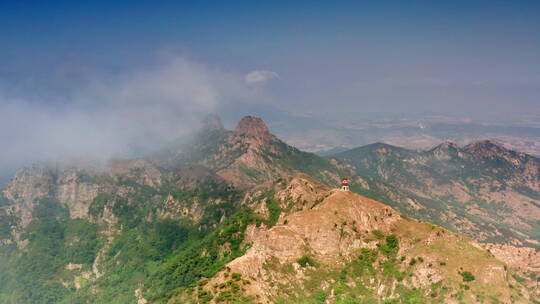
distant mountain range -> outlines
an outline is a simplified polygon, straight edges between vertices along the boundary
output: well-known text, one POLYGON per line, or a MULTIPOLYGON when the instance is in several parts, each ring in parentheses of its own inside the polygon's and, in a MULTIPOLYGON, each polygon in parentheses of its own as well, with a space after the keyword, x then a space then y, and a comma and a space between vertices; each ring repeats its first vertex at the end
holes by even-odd
POLYGON ((394 189, 398 189, 397 199, 387 198, 383 199, 403 212, 465 233, 480 241, 511 243, 517 245, 540 246, 540 159, 526 154, 509 150, 499 143, 485 140, 472 143, 463 147, 448 141, 428 151, 409 150, 385 144, 374 144, 350 150, 330 156, 344 166, 357 174, 388 185, 394 189))
POLYGON ((533 155, 540 156, 540 126, 537 119, 531 119, 518 123, 511 123, 500 121, 492 121, 488 122, 473 120, 468 118, 450 117, 433 113, 421 115, 394 115, 371 113, 360 113, 336 116, 322 115, 299 115, 281 110, 267 105, 242 104, 232 108, 223 109, 226 121, 235 122, 240 118, 241 113, 254 114, 263 117, 276 135, 289 144, 306 151, 321 153, 336 148, 352 148, 378 142, 382 142, 411 149, 429 150, 447 139, 461 145, 465 145, 475 141, 489 139, 503 143, 507 148, 533 155))
POLYGON ((512 151, 493 141, 480 141, 462 147, 446 142, 429 151, 408 150, 384 144, 374 144, 323 157, 297 149, 274 136, 260 118, 249 116, 241 119, 234 130, 226 130, 218 117, 208 117, 202 129, 189 140, 174 142, 145 158, 114 160, 105 165, 86 163, 30 166, 19 171, 2 191, 0 198, 0 303, 270 303, 427 303, 492 302, 533 303, 539 296, 536 279, 539 275, 540 254, 533 247, 539 245, 540 181, 539 160, 533 156, 512 151), (339 191, 337 187, 340 177, 350 176, 353 192, 339 191))

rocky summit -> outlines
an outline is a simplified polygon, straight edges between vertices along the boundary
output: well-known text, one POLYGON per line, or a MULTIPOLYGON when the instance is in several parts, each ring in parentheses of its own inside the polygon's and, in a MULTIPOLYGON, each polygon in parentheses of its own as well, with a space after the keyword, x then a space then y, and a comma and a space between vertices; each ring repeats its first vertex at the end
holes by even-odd
POLYGON ((293 148, 272 134, 261 119, 249 116, 242 119, 234 130, 226 130, 218 117, 209 116, 191 138, 175 141, 145 158, 112 160, 104 164, 72 163, 38 164, 21 169, 2 190, 0 198, 0 303, 396 303, 534 303, 539 297, 538 213, 540 207, 539 160, 531 156, 506 149, 498 143, 482 141, 462 147, 448 141, 428 151, 414 151, 383 144, 361 147, 324 158, 293 148), (352 191, 338 190, 339 179, 349 176, 352 191))
POLYGON ((270 132, 263 120, 257 117, 250 116, 246 116, 239 121, 234 131, 239 134, 243 134, 264 139, 271 138, 270 132))

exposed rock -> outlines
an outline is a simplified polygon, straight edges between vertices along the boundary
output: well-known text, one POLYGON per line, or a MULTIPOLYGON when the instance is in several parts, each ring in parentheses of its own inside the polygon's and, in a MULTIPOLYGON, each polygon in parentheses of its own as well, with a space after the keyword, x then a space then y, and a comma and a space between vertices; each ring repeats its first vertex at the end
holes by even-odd
POLYGON ((146 185, 155 188, 161 186, 163 182, 162 179, 162 175, 158 167, 153 163, 145 159, 135 159, 131 160, 114 160, 110 161, 109 166, 110 174, 117 176, 132 178, 136 180, 140 184, 146 185))
POLYGON ((485 244, 484 247, 490 251, 494 256, 508 264, 509 266, 524 269, 526 269, 540 273, 540 252, 537 248, 521 247, 517 247, 508 245, 498 244, 485 244))
POLYGON ((43 166, 33 165, 19 171, 9 184, 8 184, 3 192, 4 196, 9 200, 14 202, 7 211, 8 214, 13 215, 20 219, 20 226, 25 227, 33 218, 33 211, 35 206, 39 200, 49 197, 54 193, 54 186, 55 178, 51 170, 43 166))
POLYGON ((142 290, 139 288, 135 290, 135 296, 137 299, 137 304, 146 304, 149 302, 143 297, 142 290))
POLYGON ((61 205, 68 208, 71 218, 87 218, 89 205, 96 196, 98 195, 100 188, 97 184, 85 181, 81 177, 81 172, 77 170, 67 170, 62 172, 58 178, 56 184, 56 196, 61 205))
MULTIPOLYGON (((245 255, 234 260, 207 284, 207 289, 227 281, 227 273, 239 273, 244 278, 250 278, 250 284, 244 286, 246 294, 256 296, 262 303, 270 303, 284 291, 274 286, 297 286, 301 288, 304 281, 309 279, 308 268, 298 267, 297 260, 308 253, 320 263, 318 267, 325 271, 332 269, 337 272, 346 262, 357 258, 357 252, 362 248, 377 248, 377 241, 372 239, 374 232, 385 235, 394 234, 398 236, 400 247, 398 256, 403 256, 407 266, 409 260, 418 259, 417 265, 413 266, 411 276, 399 283, 412 288, 428 288, 441 280, 445 286, 458 289, 462 280, 458 272, 465 267, 476 276, 478 281, 491 286, 497 286, 497 296, 508 301, 517 294, 506 284, 506 271, 500 261, 490 257, 476 242, 456 235, 442 228, 421 222, 405 220, 393 209, 383 204, 351 192, 328 189, 317 194, 317 189, 325 189, 316 185, 313 181, 304 176, 298 176, 282 191, 276 195, 281 198, 305 197, 311 206, 325 191, 324 200, 311 208, 292 213, 286 216, 275 226, 268 230, 249 229, 249 241, 252 245, 245 255), (290 274, 291 264, 295 274, 290 274), (311 190, 316 193, 310 194, 305 192, 311 190), (283 267, 290 270, 282 272, 283 267)), ((378 280, 375 275, 366 286, 374 289, 379 300, 388 299, 388 293, 392 294, 397 282, 392 283, 387 280, 378 280)), ((323 289, 330 287, 324 284, 319 287, 323 289)), ((524 299, 515 301, 524 303, 524 299)))
POLYGON ((540 252, 537 248, 517 247, 509 245, 495 244, 485 244, 484 247, 497 258, 505 263, 516 272, 515 279, 519 279, 527 288, 531 293, 531 297, 536 299, 540 298, 540 281, 537 279, 540 278, 540 252))
POLYGON ((292 179, 285 188, 277 193, 276 197, 282 201, 290 200, 297 201, 294 207, 301 209, 313 207, 314 204, 323 200, 328 195, 331 188, 314 180, 313 178, 305 174, 299 174, 292 179))
POLYGON ((502 144, 487 140, 472 143, 464 147, 459 147, 454 142, 447 141, 428 151, 415 151, 380 143, 357 148, 334 155, 334 161, 343 168, 351 168, 359 175, 368 176, 376 181, 387 185, 377 185, 383 197, 388 197, 393 201, 392 206, 413 217, 418 216, 425 220, 450 224, 452 228, 476 239, 487 242, 505 242, 509 244, 535 246, 538 241, 534 231, 540 229, 540 160, 532 156, 506 149, 502 144), (420 213, 415 211, 425 209, 420 213), (410 205, 411 200, 416 203, 410 205))
POLYGON ((448 160, 458 155, 459 151, 459 147, 454 142, 450 141, 446 141, 436 147, 432 150, 430 151, 437 157, 435 158, 448 160))
MULTIPOLYGON (((267 206, 269 190, 275 190, 274 199, 280 202, 281 210, 275 226, 269 228, 258 219, 245 232, 246 254, 228 263, 228 268, 210 280, 206 287, 228 280, 227 271, 238 272, 251 284, 241 285, 248 293, 269 301, 287 286, 303 286, 318 270, 338 273, 347 264, 359 259, 362 249, 380 250, 391 234, 397 237, 399 247, 392 259, 377 250, 378 260, 369 263, 378 271, 364 282, 345 282, 351 288, 364 284, 380 300, 398 297, 402 286, 415 290, 429 290, 434 284, 441 283, 451 291, 464 290, 462 272, 471 272, 477 279, 469 286, 477 295, 497 291, 495 296, 507 302, 537 297, 538 293, 528 291, 539 287, 528 279, 522 284, 516 273, 524 277, 539 269, 538 252, 530 249, 490 245, 489 249, 494 256, 508 264, 509 270, 476 242, 437 226, 408 219, 391 207, 352 192, 338 191, 301 172, 308 172, 320 179, 336 183, 341 175, 351 176, 354 185, 371 194, 383 194, 386 201, 402 203, 416 214, 438 215, 437 219, 482 240, 507 237, 509 233, 498 225, 507 224, 517 236, 509 241, 520 245, 537 242, 519 228, 533 229, 540 216, 533 193, 539 189, 538 160, 522 154, 504 150, 501 146, 488 142, 461 148, 448 141, 430 151, 422 152, 400 149, 384 144, 374 144, 374 153, 348 164, 341 159, 325 160, 287 145, 272 135, 260 118, 248 116, 241 120, 234 132, 225 130, 219 118, 211 117, 205 121, 205 137, 193 145, 193 149, 176 151, 180 154, 192 151, 190 156, 175 158, 180 162, 158 163, 146 159, 114 160, 100 170, 63 166, 36 166, 20 171, 4 191, 0 208, 20 220, 22 229, 33 220, 35 206, 43 199, 55 200, 67 209, 71 217, 98 223, 103 237, 93 261, 85 265, 69 263, 64 270, 73 271, 74 280, 61 283, 68 287, 83 288, 97 278, 110 279, 109 267, 121 261, 122 249, 111 255, 116 236, 129 229, 121 215, 138 216, 143 223, 161 218, 182 219, 211 228, 225 221, 232 208, 242 205, 253 209, 258 216, 269 217, 276 207, 267 206), (446 180, 463 170, 462 160, 475 165, 492 160, 504 160, 504 169, 491 165, 481 174, 465 174, 462 180, 446 180), (395 264, 395 275, 405 275, 398 281, 380 274, 388 261, 395 264), (452 196, 452 204, 443 205, 434 214, 430 199, 452 196), (308 255, 321 265, 300 265, 299 259, 308 255), (205 216, 208 209, 213 219, 203 222, 205 216), (479 218, 490 220, 485 223, 472 221, 479 218), (357 170, 367 176, 354 175, 357 170)), ((16 243, 20 250, 31 249, 32 242, 21 229, 12 229, 12 239, 0 241, 5 245, 16 243)), ((317 287, 327 292, 329 304, 338 297, 335 277, 330 275, 317 287)), ((145 303, 142 284, 132 288, 139 303, 145 303)), ((215 249, 220 252, 231 251, 232 245, 226 242, 215 249)), ((98 293, 98 285, 93 285, 90 292, 98 293)), ((455 299, 445 298, 445 302, 450 303, 455 299)))
POLYGON ((68 263, 68 265, 66 265, 66 270, 80 270, 83 266, 83 264, 80 264, 68 263))
POLYGON ((235 129, 235 132, 239 134, 248 135, 261 138, 269 138, 271 135, 268 128, 261 118, 250 116, 246 116, 240 120, 235 129))

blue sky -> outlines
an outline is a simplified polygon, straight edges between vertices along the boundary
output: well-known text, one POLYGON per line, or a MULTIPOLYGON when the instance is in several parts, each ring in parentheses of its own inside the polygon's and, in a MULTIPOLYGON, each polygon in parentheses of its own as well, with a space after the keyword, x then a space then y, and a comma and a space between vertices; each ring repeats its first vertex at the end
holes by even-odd
POLYGON ((537 104, 540 73, 540 4, 536 1, 379 1, 295 1, 165 1, 158 4, 154 1, 43 1, 3 2, 0 6, 0 30, 2 45, 0 52, 0 81, 35 92, 53 88, 58 92, 72 84, 62 79, 54 81, 54 73, 60 71, 74 75, 88 69, 115 73, 154 64, 160 51, 173 50, 198 62, 227 71, 247 72, 258 68, 278 72, 281 80, 273 92, 277 103, 303 105, 311 103, 324 104, 327 99, 344 105, 365 103, 368 108, 391 107, 409 103, 416 108, 426 107, 443 111, 452 110, 444 105, 451 102, 467 105, 478 103, 468 114, 473 114, 484 105, 492 105, 503 110, 503 103, 515 102, 530 107, 537 104))
POLYGON ((115 73, 154 64, 158 53, 172 50, 195 61, 226 71, 245 72, 256 69, 276 71, 281 77, 271 93, 278 103, 299 105, 299 109, 310 103, 327 105, 328 100, 345 105, 364 105, 370 109, 379 110, 404 104, 412 105, 414 109, 425 107, 434 110, 449 111, 448 103, 455 102, 461 105, 479 104, 463 115, 471 114, 488 104, 504 111, 506 103, 514 102, 530 108, 537 104, 540 76, 540 3, 533 1, 382 1, 378 2, 350 1, 165 1, 158 4, 154 1, 32 1, 0 3, 0 81, 30 91, 54 90, 60 94, 62 89, 70 90, 72 80, 54 79, 55 72, 68 70, 75 80, 88 69, 115 73))
POLYGON ((3 151, 3 163, 32 158, 38 150, 47 156, 83 152, 115 155, 125 151, 125 146, 137 141, 148 144, 173 138, 192 126, 194 118, 209 112, 218 112, 225 108, 242 109, 241 104, 263 104, 299 115, 309 115, 331 119, 362 119, 374 114, 412 116, 430 113, 509 123, 540 116, 540 1, 164 1, 0 1, 0 141, 13 143, 3 151))

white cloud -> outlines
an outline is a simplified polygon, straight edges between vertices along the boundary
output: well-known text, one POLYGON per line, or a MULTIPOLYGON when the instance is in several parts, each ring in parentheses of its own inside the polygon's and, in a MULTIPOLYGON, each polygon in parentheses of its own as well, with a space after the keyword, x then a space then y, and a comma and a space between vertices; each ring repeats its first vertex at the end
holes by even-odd
POLYGON ((249 73, 245 75, 245 81, 250 84, 266 83, 267 82, 280 78, 278 74, 275 72, 267 70, 256 70, 249 73))
POLYGON ((62 105, 55 105, 52 101, 59 96, 45 96, 38 102, 22 97, 16 99, 6 96, 0 86, 0 142, 5 144, 0 151, 0 168, 10 166, 19 166, 25 163, 45 160, 84 156, 105 159, 143 153, 157 149, 161 144, 186 135, 196 129, 202 116, 216 111, 220 106, 235 102, 243 102, 260 99, 258 93, 247 85, 242 74, 229 73, 177 56, 172 56, 160 64, 117 74, 93 76, 71 95, 59 93, 70 102, 62 105))

